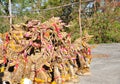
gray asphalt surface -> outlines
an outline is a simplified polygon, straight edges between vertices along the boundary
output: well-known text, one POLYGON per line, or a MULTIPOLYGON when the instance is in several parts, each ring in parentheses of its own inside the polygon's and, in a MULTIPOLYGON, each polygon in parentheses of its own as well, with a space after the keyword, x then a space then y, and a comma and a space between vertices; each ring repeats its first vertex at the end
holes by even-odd
POLYGON ((110 44, 100 44, 95 48, 92 50, 93 58, 91 65, 91 75, 89 76, 80 76, 80 84, 120 84, 120 43, 114 43, 110 44))

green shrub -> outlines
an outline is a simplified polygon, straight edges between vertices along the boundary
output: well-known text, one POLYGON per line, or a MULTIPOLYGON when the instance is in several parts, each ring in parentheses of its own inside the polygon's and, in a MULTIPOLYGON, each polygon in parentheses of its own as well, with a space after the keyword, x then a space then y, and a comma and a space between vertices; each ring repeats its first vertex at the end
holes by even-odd
POLYGON ((120 13, 119 15, 120 11, 120 8, 118 8, 114 11, 110 10, 111 9, 106 9, 106 11, 102 13, 98 13, 94 14, 93 18, 89 19, 89 21, 87 22, 83 20, 85 22, 86 22, 85 26, 83 26, 85 30, 85 27, 89 32, 90 34, 94 35, 94 40, 93 38, 91 42, 100 43, 105 43, 116 42, 120 42, 120 13))
POLYGON ((9 20, 5 18, 4 20, 4 18, 0 18, 0 33, 4 33, 8 31, 10 26, 9 24, 9 20))

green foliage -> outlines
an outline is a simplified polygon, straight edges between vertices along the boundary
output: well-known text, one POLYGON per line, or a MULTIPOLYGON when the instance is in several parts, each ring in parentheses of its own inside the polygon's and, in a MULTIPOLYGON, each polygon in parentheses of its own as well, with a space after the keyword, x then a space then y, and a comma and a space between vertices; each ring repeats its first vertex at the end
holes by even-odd
POLYGON ((94 35, 94 40, 93 38, 92 42, 99 43, 103 43, 116 42, 120 42, 120 19, 119 21, 120 16, 119 11, 120 13, 120 9, 119 8, 117 9, 114 11, 113 11, 109 9, 108 8, 105 12, 101 13, 96 13, 93 17, 93 19, 92 17, 84 27, 87 27, 88 31, 92 34, 94 35), (90 25, 87 24, 90 23, 90 25))
POLYGON ((59 6, 60 4, 60 0, 48 0, 48 2, 47 2, 49 6, 59 6))
POLYGON ((78 20, 74 19, 75 20, 70 21, 69 25, 70 25, 68 29, 66 31, 72 34, 71 39, 72 37, 72 42, 76 39, 80 37, 80 35, 79 31, 80 31, 79 27, 78 23, 79 25, 78 20))
POLYGON ((4 33, 8 31, 9 29, 9 24, 7 24, 9 20, 8 19, 4 20, 4 18, 0 18, 0 33, 4 33))

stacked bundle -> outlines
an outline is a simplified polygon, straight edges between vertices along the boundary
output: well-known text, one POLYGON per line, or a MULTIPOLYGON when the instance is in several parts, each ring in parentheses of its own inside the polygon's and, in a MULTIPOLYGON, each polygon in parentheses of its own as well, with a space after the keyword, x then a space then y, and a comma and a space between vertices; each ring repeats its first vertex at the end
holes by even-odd
POLYGON ((78 80, 76 80, 78 74, 79 75, 83 75, 87 72, 89 72, 89 66, 91 59, 91 55, 90 46, 89 48, 87 42, 91 36, 89 36, 86 32, 86 35, 80 40, 76 40, 72 45, 71 40, 71 35, 66 33, 67 32, 63 32, 63 28, 65 25, 59 18, 55 17, 54 17, 49 20, 43 23, 37 20, 32 20, 28 21, 24 24, 17 25, 13 25, 13 29, 7 33, 5 35, 4 41, 1 47, 1 57, 0 55, 1 61, 0 59, 1 68, 0 68, 2 79, 3 81, 7 81, 11 84, 33 84, 31 83, 37 84, 46 83, 61 84, 66 82, 67 81, 74 82, 78 82, 78 80), (30 83, 26 83, 26 81, 28 82, 30 83))

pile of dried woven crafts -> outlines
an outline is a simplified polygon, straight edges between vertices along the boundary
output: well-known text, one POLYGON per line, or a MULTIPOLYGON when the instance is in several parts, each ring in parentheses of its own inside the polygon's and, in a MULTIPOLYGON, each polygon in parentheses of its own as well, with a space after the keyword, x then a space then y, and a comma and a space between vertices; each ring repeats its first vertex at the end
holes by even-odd
POLYGON ((1 47, 0 54, 0 77, 4 82, 8 82, 11 84, 39 84, 43 83, 54 84, 62 84, 68 81, 73 82, 78 82, 79 78, 77 81, 77 75, 84 75, 84 74, 89 72, 89 65, 91 61, 91 52, 90 48, 87 43, 87 42, 91 36, 87 34, 83 37, 77 40, 73 43, 71 43, 71 35, 65 32, 63 32, 63 27, 66 25, 57 17, 53 17, 47 21, 43 23, 42 23, 38 20, 31 20, 27 21, 24 25, 23 23, 18 25, 18 24, 12 26, 12 30, 4 34, 2 40, 3 38, 3 44, 1 44, 0 49, 1 47), (30 81, 29 82, 29 83, 26 82, 30 81))

